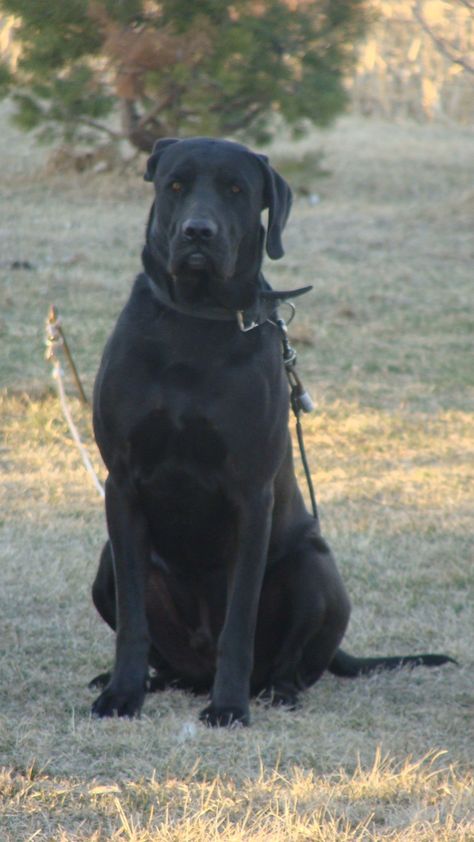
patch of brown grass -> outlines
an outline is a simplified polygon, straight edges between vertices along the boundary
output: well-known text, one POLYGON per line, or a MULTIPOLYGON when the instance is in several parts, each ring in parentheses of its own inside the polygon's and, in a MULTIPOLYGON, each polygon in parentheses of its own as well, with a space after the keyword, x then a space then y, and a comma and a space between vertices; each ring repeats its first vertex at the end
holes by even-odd
POLYGON ((181 842, 188 840, 207 842, 218 839, 267 841, 308 840, 315 842, 348 842, 383 839, 408 842, 419 840, 469 840, 474 827, 472 820, 473 805, 472 779, 449 768, 440 767, 438 755, 432 755, 417 762, 408 759, 398 766, 377 752, 371 768, 365 771, 359 766, 351 776, 341 769, 328 776, 315 776, 313 772, 294 767, 285 776, 275 769, 271 774, 261 769, 258 777, 237 782, 224 774, 209 780, 196 780, 196 768, 184 779, 169 778, 163 782, 154 778, 108 784, 49 776, 31 767, 23 772, 5 772, 0 779, 3 801, 8 804, 7 826, 14 831, 3 838, 7 841, 19 838, 23 827, 37 826, 33 838, 40 840, 126 840, 133 842, 181 842), (396 831, 389 827, 396 816, 398 825, 396 831), (69 831, 63 826, 71 823, 69 831))

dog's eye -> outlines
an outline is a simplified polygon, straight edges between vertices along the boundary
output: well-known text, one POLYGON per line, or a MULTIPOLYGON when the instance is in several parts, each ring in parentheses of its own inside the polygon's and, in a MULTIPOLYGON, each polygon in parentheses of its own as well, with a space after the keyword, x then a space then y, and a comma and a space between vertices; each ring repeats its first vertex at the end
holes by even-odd
POLYGON ((182 189, 182 183, 176 180, 171 183, 171 189, 174 191, 172 192, 179 193, 182 189))
POLYGON ((238 194, 242 192, 242 191, 239 185, 235 184, 233 184, 230 189, 233 194, 238 194))

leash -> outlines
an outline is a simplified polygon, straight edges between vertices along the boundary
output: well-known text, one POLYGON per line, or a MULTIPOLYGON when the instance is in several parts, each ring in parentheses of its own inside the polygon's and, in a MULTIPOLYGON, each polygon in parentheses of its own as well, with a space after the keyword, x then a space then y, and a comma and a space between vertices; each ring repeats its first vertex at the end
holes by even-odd
POLYGON ((53 378, 56 384, 61 407, 72 437, 78 448, 84 465, 99 495, 104 499, 105 495, 104 490, 93 467, 86 449, 82 443, 80 436, 71 414, 67 401, 63 379, 63 372, 57 352, 58 347, 63 347, 66 357, 72 372, 83 403, 88 403, 87 399, 62 328, 60 318, 55 307, 51 306, 46 323, 46 359, 52 363, 53 369, 53 378))
MULTIPOLYGON (((301 413, 311 413, 314 409, 314 404, 309 394, 305 389, 296 371, 297 353, 290 343, 287 325, 284 319, 279 316, 274 323, 279 332, 283 351, 283 361, 290 388, 290 405, 295 416, 297 437, 300 453, 310 497, 313 516, 318 521, 318 511, 315 493, 305 447, 301 417, 301 413)), ((297 310, 291 302, 286 302, 292 309, 291 322, 297 310)))

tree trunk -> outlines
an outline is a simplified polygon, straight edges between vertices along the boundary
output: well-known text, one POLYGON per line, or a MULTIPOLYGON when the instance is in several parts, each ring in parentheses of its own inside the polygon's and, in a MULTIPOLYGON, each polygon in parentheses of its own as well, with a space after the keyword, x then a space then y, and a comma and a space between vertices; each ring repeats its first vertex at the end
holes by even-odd
POLYGON ((132 145, 139 150, 148 153, 152 151, 154 143, 159 135, 158 131, 153 131, 154 125, 141 120, 137 108, 135 100, 120 98, 121 121, 122 131, 124 135, 132 145))

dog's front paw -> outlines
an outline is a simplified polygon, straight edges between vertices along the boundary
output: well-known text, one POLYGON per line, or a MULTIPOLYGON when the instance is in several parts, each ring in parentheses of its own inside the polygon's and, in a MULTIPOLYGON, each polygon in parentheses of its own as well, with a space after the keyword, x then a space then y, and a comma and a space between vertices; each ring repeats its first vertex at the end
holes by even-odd
POLYGON ((248 709, 244 709, 236 707, 222 707, 214 706, 212 703, 200 712, 200 720, 210 727, 217 727, 248 726, 250 722, 250 717, 248 709))
POLYGON ((94 702, 91 709, 92 715, 100 718, 117 716, 131 718, 139 714, 143 703, 145 692, 145 688, 139 691, 126 692, 117 690, 110 683, 94 702))

